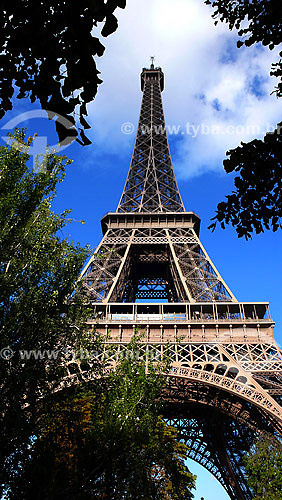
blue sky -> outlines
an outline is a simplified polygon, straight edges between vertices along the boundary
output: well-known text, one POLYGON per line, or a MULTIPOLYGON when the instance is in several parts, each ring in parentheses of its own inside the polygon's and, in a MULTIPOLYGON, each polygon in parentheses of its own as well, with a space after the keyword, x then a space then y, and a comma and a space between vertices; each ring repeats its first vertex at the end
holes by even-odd
MULTIPOLYGON (((54 203, 54 210, 59 211, 72 207, 72 216, 75 220, 65 232, 72 240, 95 247, 101 239, 100 219, 106 212, 115 210, 124 184, 134 143, 134 134, 122 134, 122 123, 131 122, 136 129, 141 99, 139 76, 142 67, 149 65, 149 55, 156 55, 156 64, 162 66, 165 73, 165 88, 163 99, 167 124, 179 132, 169 134, 169 141, 179 187, 187 210, 195 211, 202 219, 200 237, 210 256, 238 300, 243 301, 270 301, 271 314, 277 325, 275 329, 276 340, 282 342, 281 284, 282 280, 282 266, 281 255, 282 231, 258 235, 248 242, 237 238, 235 230, 228 228, 224 231, 219 229, 212 233, 207 228, 218 203, 232 190, 232 176, 224 173, 222 163, 226 150, 255 137, 261 136, 281 119, 281 105, 271 93, 276 81, 268 76, 271 62, 275 60, 275 53, 259 46, 236 49, 236 35, 228 31, 225 25, 213 26, 209 8, 200 0, 150 0, 144 10, 144 2, 129 0, 127 9, 118 12, 119 30, 105 41, 106 54, 97 62, 104 83, 100 86, 97 97, 89 107, 89 120, 93 127, 89 135, 94 144, 84 148, 75 143, 63 152, 74 160, 63 183, 58 188, 58 196, 54 203), (86 220, 84 226, 79 223, 80 219, 86 220)), ((196 500, 203 496, 207 500, 223 500, 228 498, 222 487, 196 464, 191 464, 191 470, 198 475, 199 488, 195 496, 196 500)), ((52 145, 56 143, 54 124, 46 119, 33 119, 20 123, 27 127, 30 135, 36 132, 52 145)), ((39 109, 39 105, 15 100, 15 107, 2 121, 2 126, 10 119, 24 112, 39 109)))

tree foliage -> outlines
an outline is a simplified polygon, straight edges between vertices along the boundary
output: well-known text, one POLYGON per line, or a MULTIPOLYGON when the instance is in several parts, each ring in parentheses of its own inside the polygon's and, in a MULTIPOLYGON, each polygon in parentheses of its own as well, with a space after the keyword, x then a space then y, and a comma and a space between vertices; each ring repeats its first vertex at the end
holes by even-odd
MULTIPOLYGON (((126 357, 118 363, 116 370, 92 383, 67 392, 61 393, 44 409, 37 431, 37 438, 33 442, 30 449, 30 455, 21 468, 11 479, 9 499, 31 500, 35 498, 50 500, 70 499, 91 500, 95 498, 116 499, 146 499, 150 498, 168 500, 193 498, 191 491, 194 486, 195 478, 189 471, 184 462, 186 455, 187 447, 177 439, 176 430, 165 423, 160 416, 160 404, 155 403, 166 381, 160 372, 161 365, 157 368, 131 357, 126 357)), ((135 338, 128 348, 136 352, 138 344, 135 338)))
MULTIPOLYGON (((282 31, 281 4, 280 0, 260 0, 256 1, 244 0, 205 0, 206 5, 211 5, 214 9, 213 18, 216 18, 215 25, 219 21, 228 23, 230 29, 236 28, 241 39, 237 41, 237 46, 241 47, 242 45, 249 46, 260 42, 271 49, 278 45, 282 42, 282 31)), ((271 74, 282 77, 282 61, 280 58, 279 62, 273 64, 271 74)), ((277 96, 281 96, 282 92, 282 79, 276 88, 277 96)), ((280 55, 282 58, 282 51, 280 55)))
POLYGON ((254 500, 282 500, 282 443, 273 437, 268 435, 263 435, 254 445, 245 460, 245 466, 249 484, 254 494, 254 500))
MULTIPOLYGON (((249 239, 253 231, 259 233, 267 229, 276 230, 281 227, 282 203, 281 178, 281 166, 282 122, 277 125, 275 132, 266 134, 263 140, 254 140, 248 143, 242 143, 238 147, 227 152, 228 158, 223 161, 226 173, 237 172, 241 175, 234 177, 235 188, 230 195, 226 196, 227 200, 218 204, 214 222, 209 227, 214 230, 218 221, 223 229, 230 223, 235 227, 239 237, 244 236, 249 239)), ((260 43, 272 49, 282 42, 282 22, 280 13, 281 7, 280 0, 251 1, 247 0, 205 0, 206 4, 211 5, 214 9, 213 17, 217 21, 226 22, 230 29, 236 28, 240 39, 237 43, 238 47, 243 45, 250 46, 256 43, 260 43)), ((276 89, 277 98, 282 96, 282 58, 272 65, 271 75, 277 76, 279 80, 276 89)))
POLYGON ((28 152, 32 139, 25 140, 24 131, 16 131, 15 137, 11 137, 11 144, 0 148, 0 252, 1 256, 0 273, 1 300, 0 305, 0 375, 1 401, 0 432, 1 448, 0 457, 2 478, 4 483, 13 461, 16 464, 21 454, 26 452, 34 422, 37 418, 37 400, 59 382, 61 376, 59 363, 51 359, 21 359, 19 350, 52 350, 79 343, 83 338, 85 316, 86 312, 81 307, 81 300, 78 296, 66 313, 66 297, 73 291, 78 274, 90 250, 71 243, 60 237, 60 232, 68 222, 68 210, 59 215, 52 212, 50 205, 55 193, 57 183, 63 180, 69 159, 48 153, 45 158, 44 171, 35 172, 30 170, 28 152))
POLYGON ((90 128, 85 119, 87 115, 86 105, 95 98, 100 80, 94 57, 103 55, 104 47, 98 38, 92 35, 93 28, 98 28, 98 23, 104 23, 101 32, 102 37, 106 37, 115 31, 118 25, 114 12, 117 7, 125 8, 126 0, 83 0, 78 2, 73 0, 49 0, 47 3, 41 0, 16 0, 12 2, 3 0, 1 5, 0 34, 0 44, 2 48, 0 55, 0 119, 11 108, 15 84, 19 90, 17 98, 29 97, 32 103, 39 98, 42 109, 47 110, 49 118, 60 115, 68 119, 68 125, 63 125, 57 121, 56 126, 60 142, 67 137, 74 138, 80 134, 78 141, 84 145, 90 143, 83 130, 90 128))
POLYGON ((235 172, 240 174, 234 178, 235 189, 231 194, 226 196, 227 201, 218 204, 216 214, 214 218, 215 222, 209 226, 214 230, 218 221, 223 229, 230 223, 235 227, 239 237, 250 238, 254 230, 258 233, 271 229, 275 231, 282 226, 282 121, 274 133, 268 133, 263 140, 256 139, 248 143, 242 143, 236 148, 227 152, 228 159, 223 160, 226 173, 235 172))

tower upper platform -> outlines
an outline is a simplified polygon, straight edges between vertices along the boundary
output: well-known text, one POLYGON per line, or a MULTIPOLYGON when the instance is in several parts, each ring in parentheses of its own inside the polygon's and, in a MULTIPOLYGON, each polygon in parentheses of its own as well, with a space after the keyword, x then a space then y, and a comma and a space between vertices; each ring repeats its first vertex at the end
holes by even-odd
POLYGON ((151 69, 143 68, 140 76, 141 78, 141 88, 142 92, 144 89, 146 79, 147 80, 151 80, 149 81, 155 80, 159 81, 161 91, 165 90, 164 89, 164 74, 161 68, 157 67, 155 68, 153 64, 152 64, 150 68, 151 69))

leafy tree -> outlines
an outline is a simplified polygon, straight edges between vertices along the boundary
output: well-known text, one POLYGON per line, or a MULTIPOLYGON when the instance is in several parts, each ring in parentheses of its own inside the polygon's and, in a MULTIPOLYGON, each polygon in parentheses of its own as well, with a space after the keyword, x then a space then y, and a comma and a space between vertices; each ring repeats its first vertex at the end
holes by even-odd
MULTIPOLYGON (((127 356, 118 363, 115 371, 91 384, 80 386, 77 390, 60 393, 42 413, 38 430, 38 437, 31 446, 30 456, 19 472, 12 477, 10 499, 30 500, 34 498, 53 500, 68 498, 72 500, 91 500, 95 498, 116 499, 185 499, 193 498, 191 490, 195 485, 195 479, 184 463, 187 447, 177 440, 176 429, 168 426, 160 417, 160 405, 156 402, 166 381, 160 370, 164 369, 163 364, 157 367, 127 356)), ((129 347, 134 354, 139 344, 134 338, 129 347)))
POLYGON ((52 212, 50 206, 56 191, 56 184, 64 179, 66 166, 70 163, 66 158, 49 153, 45 156, 45 169, 36 173, 28 168, 29 156, 28 152, 32 139, 26 140, 24 131, 16 131, 15 137, 11 137, 11 144, 0 148, 0 252, 1 256, 0 273, 1 300, 0 305, 0 377, 1 401, 0 430, 1 450, 0 457, 2 476, 4 483, 13 461, 16 465, 21 454, 26 452, 34 422, 38 418, 37 411, 39 398, 60 383, 62 375, 59 360, 51 359, 21 359, 20 350, 40 349, 45 350, 63 349, 68 345, 74 346, 83 341, 84 323, 87 312, 81 306, 81 299, 77 296, 66 312, 66 297, 73 291, 78 274, 89 252, 88 248, 75 245, 60 237, 59 233, 68 222, 68 210, 59 215, 52 212))
MULTIPOLYGON (((254 140, 247 144, 242 142, 240 146, 227 152, 228 158, 223 162, 226 173, 237 171, 240 175, 235 177, 235 188, 230 195, 226 196, 227 200, 218 204, 214 222, 209 227, 214 230, 218 221, 223 229, 230 223, 235 227, 239 237, 244 236, 248 239, 254 230, 259 233, 267 229, 276 230, 281 227, 282 204, 281 177, 281 163, 282 123, 279 123, 274 133, 266 135, 263 140, 254 140)), ((240 39, 237 43, 238 48, 243 45, 250 46, 256 43, 260 43, 272 49, 282 42, 282 22, 280 13, 281 5, 280 0, 251 1, 247 0, 205 0, 206 4, 211 5, 214 9, 213 17, 216 19, 215 24, 219 21, 228 23, 230 29, 237 28, 240 39)), ((278 62, 274 63, 270 74, 280 78, 276 90, 277 97, 282 97, 282 58, 278 62)))
POLYGON ((254 500, 282 500, 282 447, 281 442, 277 440, 273 437, 268 435, 262 435, 251 450, 249 454, 245 459, 245 465, 249 484, 254 494, 254 500))
POLYGON ((77 137, 79 130, 80 136, 79 142, 84 145, 91 143, 84 133, 84 129, 90 128, 85 119, 87 115, 86 105, 95 98, 98 86, 101 82, 93 56, 102 56, 105 48, 97 37, 92 35, 93 29, 98 27, 98 23, 105 23, 100 34, 105 37, 116 31, 118 24, 114 12, 117 7, 125 8, 126 0, 83 0, 78 2, 74 0, 49 0, 47 3, 41 0, 16 0, 12 2, 3 0, 0 23, 0 44, 2 48, 0 55, 0 119, 12 106, 12 99, 14 92, 14 84, 19 88, 18 99, 29 97, 32 103, 39 98, 42 109, 47 110, 49 118, 60 115, 68 119, 68 125, 64 126, 57 121, 56 128, 61 142, 67 137, 77 137), (77 110, 79 110, 79 118, 76 122, 77 110))
POLYGON ((208 227, 214 229, 218 221, 224 230, 226 224, 230 223, 235 227, 239 237, 244 236, 249 239, 254 229, 257 234, 263 232, 265 228, 275 231, 282 226, 282 121, 274 133, 268 133, 263 140, 256 139, 248 143, 242 143, 236 148, 226 153, 230 157, 222 162, 227 173, 235 172, 240 174, 234 178, 235 189, 231 194, 226 196, 227 200, 218 204, 216 214, 214 218, 215 222, 208 227))
MULTIPOLYGON (((261 42, 264 46, 268 46, 271 50, 282 42, 282 33, 281 4, 280 0, 260 0, 256 1, 246 0, 205 0, 206 5, 211 5, 214 9, 213 18, 216 19, 215 24, 219 21, 228 23, 230 29, 236 28, 241 39, 236 43, 239 48, 243 45, 248 46, 261 42)), ((282 76, 282 59, 277 63, 273 64, 271 73, 277 77, 282 76)), ((276 89, 277 96, 282 96, 282 79, 276 89)), ((280 55, 282 58, 282 51, 280 55)))

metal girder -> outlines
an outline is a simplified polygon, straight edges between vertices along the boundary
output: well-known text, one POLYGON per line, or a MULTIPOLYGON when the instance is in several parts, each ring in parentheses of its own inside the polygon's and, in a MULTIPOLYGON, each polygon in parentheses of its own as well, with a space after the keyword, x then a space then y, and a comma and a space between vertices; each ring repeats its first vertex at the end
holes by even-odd
POLYGON ((205 417, 203 410, 196 412, 192 412, 184 417, 172 418, 168 420, 169 424, 177 428, 179 437, 188 445, 188 457, 197 462, 213 474, 226 490, 232 500, 251 500, 252 494, 247 483, 244 471, 243 457, 253 442, 254 438, 253 433, 247 426, 237 421, 232 420, 224 415, 213 412, 209 412, 209 418, 205 417))
POLYGON ((143 265, 143 277, 140 276, 140 267, 145 258, 144 251, 147 255, 147 263, 155 264, 162 261, 164 265, 158 278, 167 281, 167 294, 156 295, 150 298, 161 299, 166 299, 172 302, 225 301, 236 301, 234 296, 220 275, 204 249, 193 227, 188 228, 184 227, 157 228, 151 227, 144 222, 144 226, 128 229, 125 222, 124 227, 115 228, 109 227, 98 249, 87 265, 82 274, 83 281, 89 298, 95 301, 111 302, 132 302, 137 298, 134 293, 125 293, 125 289, 133 283, 136 275, 143 279, 150 279, 150 270, 143 265), (176 292, 169 293, 174 287, 176 292))

